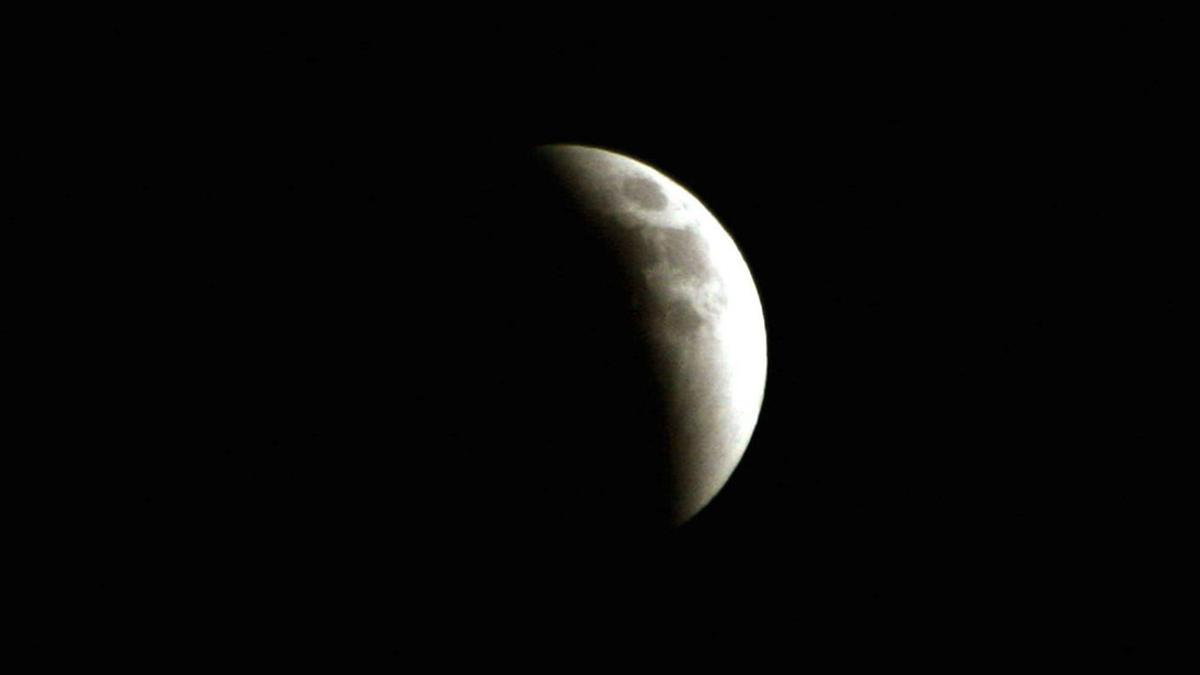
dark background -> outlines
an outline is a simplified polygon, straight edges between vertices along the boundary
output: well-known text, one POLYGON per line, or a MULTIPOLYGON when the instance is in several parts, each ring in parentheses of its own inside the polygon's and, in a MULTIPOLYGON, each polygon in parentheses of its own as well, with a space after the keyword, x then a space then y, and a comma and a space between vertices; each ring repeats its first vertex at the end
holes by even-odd
POLYGON ((1155 585, 1175 559, 1173 448, 1164 421, 1182 411, 1171 396, 1180 249, 1169 244, 1171 175, 1174 41, 1160 35, 1169 17, 919 15, 906 12, 626 15, 602 9, 543 16, 399 13, 388 17, 247 19, 112 18, 89 31, 98 46, 68 61, 78 105, 58 112, 80 138, 80 172, 100 175, 95 242, 122 252, 99 324, 137 367, 121 372, 119 391, 134 400, 102 423, 121 448, 96 463, 112 480, 85 519, 96 615, 122 634, 104 649, 151 643, 168 657, 236 654, 271 660, 509 663, 719 664, 739 668, 985 661, 1050 653, 1140 658, 1172 632, 1158 607, 1171 596, 1155 585), (606 405, 587 380, 589 354, 563 341, 541 350, 561 308, 577 302, 568 286, 529 290, 570 262, 505 202, 514 153, 546 141, 594 144, 646 160, 697 194, 736 238, 765 304, 770 362, 764 406, 752 444, 724 491, 693 521, 672 534, 575 529, 534 486, 555 494, 553 470, 521 459, 526 447, 595 448, 597 429, 576 429, 547 413, 606 405))

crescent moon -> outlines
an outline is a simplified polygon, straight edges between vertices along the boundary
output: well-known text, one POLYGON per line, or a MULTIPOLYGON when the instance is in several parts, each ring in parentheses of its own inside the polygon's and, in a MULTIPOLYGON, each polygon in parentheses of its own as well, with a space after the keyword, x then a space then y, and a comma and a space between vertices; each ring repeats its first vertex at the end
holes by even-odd
POLYGON ((663 385, 671 488, 671 521, 682 524, 703 509, 726 483, 746 451, 758 419, 766 386, 767 348, 763 310, 751 272, 731 235, 696 197, 659 171, 629 157, 598 148, 575 145, 547 145, 535 151, 552 171, 574 204, 618 252, 630 287, 629 307, 654 355, 652 362, 663 385))

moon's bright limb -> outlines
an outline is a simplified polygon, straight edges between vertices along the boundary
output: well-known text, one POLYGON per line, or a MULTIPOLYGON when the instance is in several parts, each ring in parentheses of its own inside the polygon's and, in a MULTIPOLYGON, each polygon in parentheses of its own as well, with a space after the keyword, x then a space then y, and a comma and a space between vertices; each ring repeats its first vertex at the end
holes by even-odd
POLYGON ((767 360, 764 318, 757 289, 739 249, 725 229, 697 198, 657 170, 623 155, 596 148, 573 145, 549 145, 538 149, 580 210, 621 253, 631 284, 631 307, 651 344, 660 381, 664 381, 673 494, 672 521, 680 524, 695 515, 717 494, 735 469, 749 443, 759 415, 764 392, 767 360))

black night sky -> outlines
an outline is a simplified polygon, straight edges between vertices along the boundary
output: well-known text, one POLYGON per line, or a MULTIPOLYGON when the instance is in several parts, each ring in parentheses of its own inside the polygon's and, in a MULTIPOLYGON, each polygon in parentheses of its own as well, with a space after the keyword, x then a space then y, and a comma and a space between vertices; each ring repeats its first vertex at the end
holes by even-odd
POLYGON ((1158 384, 1179 307, 1170 248, 1152 232, 1165 219, 1157 154, 1168 140, 1157 125, 1130 121, 1169 105, 1169 76, 1128 56, 1170 59, 1171 42, 1149 40, 1158 16, 1101 28, 1076 18, 797 12, 630 19, 599 9, 551 16, 398 14, 384 18, 177 22, 115 20, 99 29, 102 49, 80 65, 82 80, 96 79, 95 155, 116 186, 111 204, 124 243, 150 274, 127 280, 132 296, 112 321, 147 325, 133 351, 153 364, 143 383, 150 439, 107 468, 121 479, 94 511, 97 602, 135 620, 181 617, 143 629, 168 660, 185 653, 263 661, 536 667, 711 665, 740 672, 811 667, 988 663, 1054 653, 1137 659, 1170 629, 1149 624, 1155 573, 1174 547, 1170 514, 1178 507, 1162 418, 1181 411, 1158 384), (637 157, 675 178, 703 201, 738 241, 762 295, 769 342, 767 392, 757 431, 734 477, 700 517, 668 536, 580 532, 552 516, 532 524, 521 515, 555 506, 518 491, 555 480, 552 465, 531 469, 522 452, 549 439, 565 453, 601 451, 598 429, 576 429, 546 411, 602 408, 612 393, 588 388, 588 352, 545 339, 572 293, 556 287, 531 300, 523 284, 564 261, 551 244, 532 239, 502 203, 512 154, 542 142, 585 142, 637 157), (1141 175, 1138 181, 1113 180, 1114 166, 1141 175))

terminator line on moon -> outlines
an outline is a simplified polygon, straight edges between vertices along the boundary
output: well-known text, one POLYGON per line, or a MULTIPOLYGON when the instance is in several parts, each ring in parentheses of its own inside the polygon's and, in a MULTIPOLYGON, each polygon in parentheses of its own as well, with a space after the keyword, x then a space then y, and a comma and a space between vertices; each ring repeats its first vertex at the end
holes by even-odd
POLYGON ((657 170, 623 155, 596 148, 573 145, 547 145, 535 151, 556 176, 576 208, 601 231, 601 237, 619 251, 629 280, 630 304, 664 386, 664 422, 670 429, 667 452, 672 486, 671 521, 681 525, 702 509, 726 483, 750 442, 763 400, 767 362, 764 317, 757 290, 748 268, 734 240, 697 198, 657 170))

